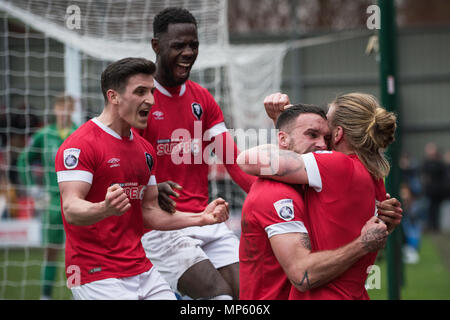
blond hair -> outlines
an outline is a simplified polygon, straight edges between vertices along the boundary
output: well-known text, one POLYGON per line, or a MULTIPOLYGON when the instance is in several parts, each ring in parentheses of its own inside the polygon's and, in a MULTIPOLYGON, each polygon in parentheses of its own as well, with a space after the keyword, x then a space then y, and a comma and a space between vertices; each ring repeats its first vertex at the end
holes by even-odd
POLYGON ((395 114, 382 108, 374 96, 362 93, 352 93, 339 96, 330 104, 336 107, 330 123, 332 127, 339 126, 343 128, 347 143, 353 148, 358 157, 372 175, 376 178, 382 178, 388 175, 390 169, 390 165, 384 154, 385 149, 395 140, 396 120, 395 114))

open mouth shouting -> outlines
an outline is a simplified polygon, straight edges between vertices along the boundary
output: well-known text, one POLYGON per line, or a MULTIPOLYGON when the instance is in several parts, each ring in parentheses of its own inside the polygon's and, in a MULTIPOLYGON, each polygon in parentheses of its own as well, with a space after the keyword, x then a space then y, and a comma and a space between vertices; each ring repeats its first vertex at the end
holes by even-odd
POLYGON ((149 113, 150 109, 146 108, 147 109, 143 109, 138 112, 139 116, 143 118, 147 118, 149 113))
POLYGON ((176 75, 181 78, 185 78, 189 76, 189 73, 192 65, 189 63, 181 63, 181 62, 176 64, 176 75))

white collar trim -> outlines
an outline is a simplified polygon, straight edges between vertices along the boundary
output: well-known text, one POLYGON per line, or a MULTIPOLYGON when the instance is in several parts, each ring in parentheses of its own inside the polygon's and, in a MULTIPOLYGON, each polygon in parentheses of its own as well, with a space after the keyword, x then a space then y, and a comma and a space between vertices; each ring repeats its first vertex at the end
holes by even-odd
MULTIPOLYGON (((112 129, 107 126, 101 122, 99 121, 97 117, 96 117, 92 119, 91 120, 104 131, 112 136, 117 139, 122 140, 122 137, 116 132, 112 129)), ((130 136, 129 140, 133 140, 133 132, 134 131, 130 130, 130 136)))
MULTIPOLYGON (((154 79, 155 86, 157 90, 161 92, 163 94, 169 97, 173 97, 171 93, 158 82, 154 79)), ((186 85, 184 82, 181 86, 180 92, 179 94, 180 98, 185 93, 186 89, 186 85)))

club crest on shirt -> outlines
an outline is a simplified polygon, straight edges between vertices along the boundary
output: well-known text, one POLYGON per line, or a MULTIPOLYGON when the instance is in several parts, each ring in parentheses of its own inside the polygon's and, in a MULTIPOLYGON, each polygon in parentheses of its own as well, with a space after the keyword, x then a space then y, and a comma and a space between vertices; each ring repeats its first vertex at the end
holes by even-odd
POLYGON ((194 115, 197 119, 198 120, 200 120, 202 116, 203 112, 202 108, 200 104, 196 102, 195 102, 191 104, 192 110, 192 111, 194 115))
POLYGON ((286 221, 291 221, 294 217, 294 213, 293 200, 291 199, 281 199, 273 204, 280 218, 286 221))
POLYGON ((154 163, 153 158, 150 153, 145 152, 146 162, 149 168, 149 169, 151 173, 153 165, 154 163))
POLYGON ((63 154, 64 160, 64 165, 67 169, 71 169, 75 168, 78 164, 78 161, 81 150, 76 148, 68 148, 70 149, 65 149, 63 154))

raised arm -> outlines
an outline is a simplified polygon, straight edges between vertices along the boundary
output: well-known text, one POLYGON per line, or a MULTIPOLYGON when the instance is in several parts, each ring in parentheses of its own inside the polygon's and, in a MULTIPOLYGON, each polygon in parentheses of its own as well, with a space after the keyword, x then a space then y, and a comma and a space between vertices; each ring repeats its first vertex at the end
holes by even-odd
POLYGON ((376 251, 384 247, 388 233, 385 225, 380 222, 378 218, 372 217, 362 229, 360 236, 350 243, 334 250, 319 251, 311 253, 310 241, 307 233, 289 233, 276 235, 270 238, 270 242, 274 253, 290 281, 297 289, 303 292, 323 285, 338 277, 362 257, 370 252, 376 251))
POLYGON ((275 93, 265 97, 264 102, 264 107, 267 114, 269 118, 273 120, 274 126, 275 126, 279 115, 288 107, 291 105, 289 97, 285 94, 279 93, 275 93))
POLYGON ((279 149, 276 145, 262 145, 247 150, 240 153, 237 159, 237 163, 243 171, 251 175, 258 176, 292 184, 308 184, 308 177, 305 168, 305 164, 300 154, 292 151, 279 149))
POLYGON ((161 209, 158 203, 158 190, 157 186, 147 186, 146 191, 145 189, 142 205, 144 223, 144 227, 159 230, 173 230, 193 226, 200 226, 214 224, 223 222, 228 219, 229 215, 228 203, 224 200, 220 198, 214 200, 207 206, 203 212, 199 213, 189 213, 177 211, 173 213, 169 213, 161 209))

